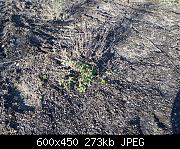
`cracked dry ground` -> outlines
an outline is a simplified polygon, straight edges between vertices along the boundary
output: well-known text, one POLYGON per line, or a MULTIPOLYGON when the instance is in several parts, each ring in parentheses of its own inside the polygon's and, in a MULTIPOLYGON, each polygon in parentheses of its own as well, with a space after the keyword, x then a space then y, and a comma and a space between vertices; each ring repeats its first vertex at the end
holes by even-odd
MULTIPOLYGON (((0 88, 0 133, 3 134, 154 134, 165 134, 180 133, 180 24, 180 9, 179 5, 169 5, 148 3, 134 4, 107 3, 98 1, 87 1, 75 3, 66 8, 68 16, 66 21, 58 20, 53 20, 52 16, 47 13, 47 8, 48 4, 44 3, 16 1, 7 5, 3 2, 0 2, 0 88), (73 50, 73 46, 69 36, 72 31, 72 25, 78 26, 85 22, 94 35, 98 37, 102 30, 107 29, 103 32, 105 36, 104 46, 100 57, 96 63, 100 70, 99 78, 106 78, 107 84, 100 84, 97 78, 87 90, 86 93, 81 94, 75 91, 65 91, 58 83, 63 72, 61 65, 53 58, 60 54, 64 49, 73 50), (42 81, 39 76, 43 74, 48 76, 47 81, 42 81), (61 44, 61 48, 57 47, 61 44)), ((93 49, 93 46, 88 49, 93 49)))

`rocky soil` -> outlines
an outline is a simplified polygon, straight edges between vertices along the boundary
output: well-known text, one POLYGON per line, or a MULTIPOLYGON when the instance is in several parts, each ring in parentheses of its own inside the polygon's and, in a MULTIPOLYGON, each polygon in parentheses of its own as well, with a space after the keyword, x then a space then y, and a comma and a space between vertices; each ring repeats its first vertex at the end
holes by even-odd
POLYGON ((27 0, 7 1, 0 1, 0 134, 114 134, 150 134, 152 135, 180 133, 180 5, 175 3, 170 4, 152 2, 130 3, 118 1, 88 0, 77 0, 69 1, 63 8, 63 14, 55 18, 50 1, 42 0, 27 1, 27 0), (81 93, 74 89, 67 90, 59 83, 63 78, 64 74, 69 73, 73 71, 71 67, 64 67, 61 63, 65 52, 69 60, 81 60, 92 64, 96 68, 98 73, 94 79, 90 87, 88 87, 85 93, 81 93))

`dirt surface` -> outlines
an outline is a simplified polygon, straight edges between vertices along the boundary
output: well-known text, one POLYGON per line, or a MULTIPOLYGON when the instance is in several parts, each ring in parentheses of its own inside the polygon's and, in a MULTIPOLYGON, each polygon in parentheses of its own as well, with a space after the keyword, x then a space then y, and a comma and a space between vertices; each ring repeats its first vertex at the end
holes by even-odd
POLYGON ((130 3, 115 1, 106 2, 99 0, 70 1, 63 9, 66 15, 61 15, 57 18, 54 17, 50 2, 43 0, 41 2, 33 1, 15 0, 17 1, 0 1, 0 113, 0 134, 153 134, 151 135, 180 133, 180 5, 174 3, 170 5, 155 3, 130 3), (98 74, 90 86, 85 93, 80 93, 75 89, 67 90, 58 83, 62 80, 64 75, 72 71, 71 67, 64 68, 60 62, 62 58, 66 50, 70 59, 86 61, 93 64, 97 70, 98 74), (79 57, 77 51, 82 52, 79 57))

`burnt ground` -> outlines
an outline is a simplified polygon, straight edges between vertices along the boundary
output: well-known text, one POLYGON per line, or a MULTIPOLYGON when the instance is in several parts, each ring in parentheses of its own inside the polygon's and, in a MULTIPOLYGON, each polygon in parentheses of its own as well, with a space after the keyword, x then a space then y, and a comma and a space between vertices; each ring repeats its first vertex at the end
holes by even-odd
POLYGON ((27 2, 20 0, 19 1, 5 2, 0 1, 0 112, 0 133, 3 134, 153 134, 151 135, 180 133, 180 10, 180 5, 176 4, 169 5, 156 3, 127 3, 109 2, 87 0, 70 4, 64 8, 65 17, 55 19, 50 10, 46 1, 40 3, 36 2, 27 2), (93 82, 85 93, 80 93, 75 90, 66 90, 58 83, 62 78, 64 71, 69 71, 70 68, 63 68, 57 59, 61 59, 62 53, 65 49, 74 53, 76 45, 80 51, 87 53, 83 58, 94 63, 98 70, 98 74, 93 82), (78 38, 81 32, 85 32, 89 35, 93 35, 93 38, 78 38), (74 41, 78 41, 83 46, 77 46, 74 41), (106 83, 101 83, 100 78, 105 78, 106 83), (83 29, 83 22, 87 26, 85 31, 83 29), (71 36, 71 33, 78 31, 71 36), (45 74, 46 78, 42 79, 45 74))

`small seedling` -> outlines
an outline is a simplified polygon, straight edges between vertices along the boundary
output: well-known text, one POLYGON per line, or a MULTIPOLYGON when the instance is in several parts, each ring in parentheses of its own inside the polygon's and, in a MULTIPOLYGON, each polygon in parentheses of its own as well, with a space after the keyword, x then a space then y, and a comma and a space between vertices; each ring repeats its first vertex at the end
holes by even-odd
POLYGON ((67 90, 69 89, 76 88, 79 92, 84 93, 91 84, 92 83, 94 78, 96 75, 96 71, 93 67, 93 66, 87 63, 79 62, 78 63, 73 61, 74 62, 67 61, 69 62, 64 61, 64 64, 65 62, 67 66, 71 66, 71 68, 72 68, 76 71, 78 75, 77 76, 75 75, 68 77, 68 79, 64 79, 60 81, 60 85, 61 85, 67 90))
POLYGON ((67 90, 72 89, 74 86, 76 82, 76 79, 73 77, 68 77, 68 79, 64 80, 66 79, 59 81, 61 82, 59 82, 61 86, 62 86, 67 90))
POLYGON ((103 79, 99 82, 103 85, 106 85, 107 84, 107 80, 103 79))
POLYGON ((91 84, 96 74, 96 73, 95 69, 89 64, 84 63, 80 64, 79 63, 80 72, 79 81, 78 79, 78 84, 77 88, 79 92, 84 93, 91 84))

